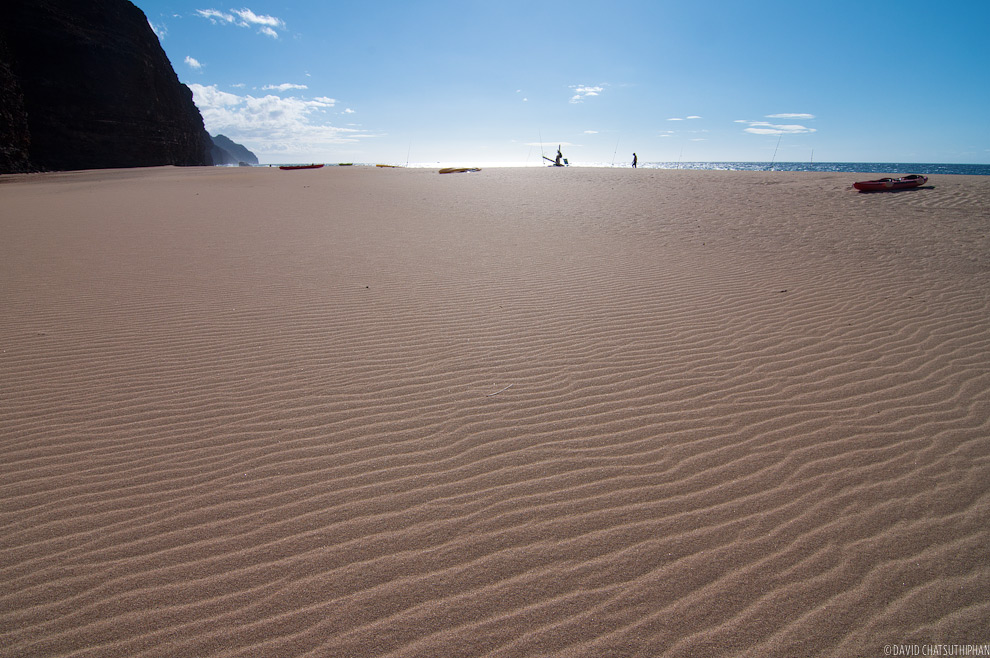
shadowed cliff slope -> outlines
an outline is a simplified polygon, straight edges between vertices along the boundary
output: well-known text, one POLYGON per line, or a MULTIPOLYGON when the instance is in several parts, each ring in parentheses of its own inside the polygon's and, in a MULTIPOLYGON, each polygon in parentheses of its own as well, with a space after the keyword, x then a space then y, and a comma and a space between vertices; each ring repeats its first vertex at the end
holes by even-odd
POLYGON ((126 0, 5 0, 0 37, 0 111, 11 123, 0 128, 0 172, 32 169, 58 170, 169 165, 212 165, 210 150, 212 145, 189 89, 180 82, 142 11, 126 0))
POLYGON ((213 144, 212 158, 215 165, 235 164, 244 163, 258 165, 259 161, 256 155, 244 146, 235 142, 223 135, 211 136, 213 144))

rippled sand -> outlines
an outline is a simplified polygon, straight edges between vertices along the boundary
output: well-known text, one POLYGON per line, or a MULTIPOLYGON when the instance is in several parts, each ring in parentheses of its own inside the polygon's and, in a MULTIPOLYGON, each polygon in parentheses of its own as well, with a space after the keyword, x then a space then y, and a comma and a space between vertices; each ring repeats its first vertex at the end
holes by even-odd
POLYGON ((14 656, 567 656, 877 656, 887 644, 990 643, 990 177, 934 176, 924 189, 890 194, 857 194, 850 174, 583 169, 497 169, 443 176, 434 171, 353 167, 291 172, 274 169, 151 169, 0 177, 0 655, 14 656))

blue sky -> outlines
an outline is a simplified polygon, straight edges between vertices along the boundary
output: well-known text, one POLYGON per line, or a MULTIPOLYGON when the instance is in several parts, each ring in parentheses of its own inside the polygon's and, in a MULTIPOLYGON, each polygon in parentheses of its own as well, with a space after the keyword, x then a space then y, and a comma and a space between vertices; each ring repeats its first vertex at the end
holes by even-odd
POLYGON ((990 1, 948 0, 937 3, 873 3, 856 1, 576 0, 376 0, 246 0, 246 4, 209 0, 135 0, 148 17, 181 81, 190 86, 210 133, 222 133, 253 150, 263 162, 539 162, 541 149, 551 156, 559 143, 571 162, 628 162, 634 150, 642 161, 767 161, 777 150, 776 161, 903 162, 990 163, 990 1))

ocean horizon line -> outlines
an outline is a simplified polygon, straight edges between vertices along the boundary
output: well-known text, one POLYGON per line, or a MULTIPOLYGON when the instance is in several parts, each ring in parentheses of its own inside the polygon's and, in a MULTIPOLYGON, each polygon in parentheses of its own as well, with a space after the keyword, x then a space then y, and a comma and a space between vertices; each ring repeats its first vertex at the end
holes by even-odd
MULTIPOLYGON (((956 175, 990 175, 990 164, 895 162, 814 162, 722 161, 655 161, 638 163, 638 169, 697 170, 750 171, 779 171, 837 173, 902 173, 956 175)), ((423 168, 465 167, 498 168, 542 168, 554 165, 531 161, 481 161, 455 160, 403 162, 385 160, 374 162, 322 162, 328 166, 367 166, 386 165, 392 167, 423 168)), ((630 162, 611 162, 588 161, 584 162, 571 162, 566 166, 580 168, 632 168, 630 162)), ((265 163, 251 166, 268 167, 320 163, 316 161, 300 162, 265 163)))

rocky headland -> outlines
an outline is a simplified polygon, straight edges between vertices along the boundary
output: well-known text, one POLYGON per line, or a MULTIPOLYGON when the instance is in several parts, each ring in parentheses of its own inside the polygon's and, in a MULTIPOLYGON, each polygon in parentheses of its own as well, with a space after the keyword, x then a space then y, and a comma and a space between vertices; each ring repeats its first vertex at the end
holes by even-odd
POLYGON ((221 134, 211 136, 213 144, 212 157, 214 165, 238 165, 242 164, 255 165, 260 164, 256 155, 244 146, 233 141, 229 138, 221 134))

